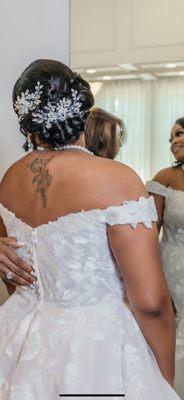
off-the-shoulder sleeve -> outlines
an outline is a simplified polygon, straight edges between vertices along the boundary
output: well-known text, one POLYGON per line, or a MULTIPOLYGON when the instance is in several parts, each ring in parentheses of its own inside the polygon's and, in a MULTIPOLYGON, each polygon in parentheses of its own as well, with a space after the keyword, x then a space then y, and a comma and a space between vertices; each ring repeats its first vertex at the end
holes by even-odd
POLYGON ((5 222, 5 221, 8 216, 8 211, 0 202, 0 216, 4 222, 5 222))
POLYGON ((146 183, 146 187, 149 193, 152 193, 160 195, 164 197, 167 197, 169 193, 169 188, 166 187, 158 182, 151 180, 153 181, 149 181, 146 183))
POLYGON ((126 225, 126 224, 130 225, 134 228, 136 228, 137 224, 142 223, 148 228, 152 228, 152 222, 158 222, 158 217, 153 196, 148 197, 150 198, 141 197, 136 201, 126 201, 120 206, 111 206, 106 210, 105 215, 105 222, 109 225, 126 225))
POLYGON ((10 211, 6 208, 0 203, 0 216, 3 221, 3 222, 6 227, 7 228, 9 224, 11 224, 14 214, 14 213, 10 211))

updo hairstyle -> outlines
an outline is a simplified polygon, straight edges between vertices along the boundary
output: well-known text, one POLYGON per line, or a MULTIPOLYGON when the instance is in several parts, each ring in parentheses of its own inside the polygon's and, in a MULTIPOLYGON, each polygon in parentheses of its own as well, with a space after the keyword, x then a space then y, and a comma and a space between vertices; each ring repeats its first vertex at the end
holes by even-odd
MULTIPOLYGON (((51 60, 39 59, 39 60, 32 62, 23 72, 16 82, 13 91, 13 103, 14 109, 19 118, 20 131, 27 137, 29 133, 34 148, 36 148, 35 136, 37 135, 41 143, 46 143, 52 148, 76 142, 85 129, 86 122, 90 109, 94 104, 94 100, 89 84, 65 65, 58 61, 51 60), (63 120, 59 118, 53 121, 49 128, 46 123, 39 123, 35 121, 34 114, 37 113, 44 112, 48 104, 55 107, 61 101, 64 99, 64 101, 72 98, 72 90, 76 91, 80 104, 80 112, 76 113, 74 117, 68 116, 63 120), (16 106, 16 101, 28 90, 30 94, 35 92, 35 88, 38 83, 42 86, 42 91, 39 102, 34 111, 30 110, 26 113, 20 116, 17 111, 16 106)), ((25 150, 28 150, 28 142, 27 140, 24 146, 25 150)))

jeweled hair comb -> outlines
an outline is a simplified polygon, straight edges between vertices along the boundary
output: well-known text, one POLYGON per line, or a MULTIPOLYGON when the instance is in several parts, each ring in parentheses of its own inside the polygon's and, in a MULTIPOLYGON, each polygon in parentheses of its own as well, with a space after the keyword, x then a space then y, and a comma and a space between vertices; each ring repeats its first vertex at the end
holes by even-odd
POLYGON ((79 94, 77 90, 71 89, 71 95, 67 97, 63 97, 58 103, 54 104, 48 101, 46 106, 44 106, 40 110, 38 106, 39 106, 41 102, 40 98, 43 91, 42 92, 43 85, 38 81, 35 87, 35 91, 31 93, 27 90, 21 93, 21 96, 18 96, 16 101, 14 104, 15 111, 17 111, 19 118, 19 122, 22 118, 22 117, 29 113, 29 111, 33 111, 32 114, 32 119, 35 123, 40 124, 45 124, 46 128, 49 129, 51 128, 53 123, 65 120, 69 118, 71 119, 78 116, 83 116, 84 113, 81 110, 82 103, 81 103, 79 98, 79 94))

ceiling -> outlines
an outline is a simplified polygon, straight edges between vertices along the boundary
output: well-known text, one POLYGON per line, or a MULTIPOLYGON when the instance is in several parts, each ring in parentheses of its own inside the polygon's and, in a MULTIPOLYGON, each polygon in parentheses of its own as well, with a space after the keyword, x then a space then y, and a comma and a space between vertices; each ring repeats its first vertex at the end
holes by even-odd
POLYGON ((77 72, 81 74, 83 78, 91 82, 96 81, 122 80, 138 79, 145 80, 155 80, 160 78, 169 77, 184 76, 184 61, 173 62, 172 61, 168 63, 155 63, 133 64, 120 64, 115 66, 103 67, 95 67, 95 66, 84 69, 78 69, 77 72))

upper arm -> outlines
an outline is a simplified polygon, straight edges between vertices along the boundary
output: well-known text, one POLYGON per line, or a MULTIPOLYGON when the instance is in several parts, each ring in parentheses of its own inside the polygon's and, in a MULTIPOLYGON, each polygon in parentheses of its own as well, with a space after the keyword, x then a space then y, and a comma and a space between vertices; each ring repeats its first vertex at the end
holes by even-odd
POLYGON ((155 223, 152 229, 148 229, 143 226, 143 224, 138 224, 135 230, 127 225, 122 226, 116 225, 108 228, 108 231, 110 246, 121 274, 125 283, 128 296, 130 302, 133 306, 146 311, 157 311, 161 305, 162 302, 168 292, 161 263, 160 254, 159 243, 157 229, 155 223))
MULTIPOLYGON (((134 230, 129 224, 108 226, 108 233, 110 246, 121 274, 125 283, 128 296, 130 303, 135 307, 149 311, 158 309, 165 298, 168 297, 168 290, 165 279, 161 262, 158 235, 156 224, 153 224, 152 230, 147 228, 141 223, 138 223, 137 227, 134 230)), ((141 182, 134 175, 132 183, 135 192, 134 197, 145 196, 146 191, 141 182), (136 196, 138 192, 140 196, 136 196)), ((125 188, 126 196, 129 201, 133 193, 130 194, 129 188, 125 188)))
MULTIPOLYGON (((160 232, 161 227, 163 223, 163 217, 165 206, 165 198, 161 194, 151 193, 154 197, 156 207, 159 219, 158 220, 158 231, 160 232)), ((170 168, 166 168, 160 171, 154 176, 153 181, 155 181, 159 183, 167 188, 169 186, 171 169, 170 168)))
POLYGON ((162 226, 163 222, 163 218, 165 206, 165 200, 163 196, 156 194, 152 194, 154 198, 155 203, 158 215, 158 221, 157 225, 158 227, 158 231, 159 233, 162 226))

